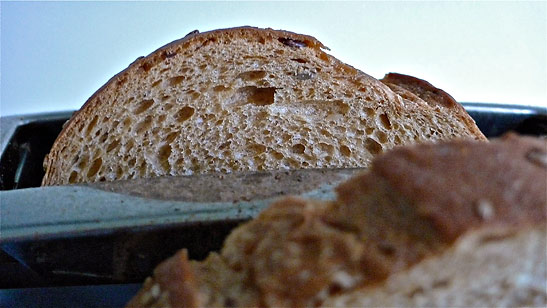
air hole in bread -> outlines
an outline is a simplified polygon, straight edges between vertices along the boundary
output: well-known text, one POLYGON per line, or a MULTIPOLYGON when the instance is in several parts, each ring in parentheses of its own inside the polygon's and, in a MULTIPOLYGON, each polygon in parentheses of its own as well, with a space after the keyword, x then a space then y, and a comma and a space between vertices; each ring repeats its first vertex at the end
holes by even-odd
POLYGON ((197 173, 199 173, 201 171, 202 167, 199 162, 197 158, 193 157, 191 160, 191 164, 192 166, 191 168, 192 172, 197 173))
POLYGON ((278 41, 287 46, 295 48, 299 48, 308 47, 308 46, 307 42, 299 40, 288 38, 278 38, 278 41))
POLYGON ((266 146, 265 146, 261 144, 251 144, 253 145, 249 146, 249 150, 257 154, 258 154, 262 153, 266 151, 266 146))
POLYGON ((165 172, 169 171, 171 167, 168 159, 170 157, 172 149, 170 144, 166 144, 162 146, 159 148, 158 158, 162 168, 165 172))
POLYGON ((80 158, 80 162, 78 164, 78 168, 82 169, 81 170, 86 168, 89 161, 88 162, 88 157, 86 156, 81 156, 80 158))
POLYGON ((139 172, 139 176, 141 177, 145 176, 146 172, 146 162, 144 161, 143 160, 138 168, 139 172))
POLYGON ((116 172, 116 177, 119 179, 121 179, 123 175, 123 170, 121 166, 118 166, 116 172))
POLYGON ((191 96, 191 98, 195 100, 196 99, 200 97, 200 93, 196 91, 192 90, 188 90, 190 91, 187 91, 187 94, 191 96))
POLYGON ((300 58, 291 58, 291 60, 299 63, 307 63, 308 61, 304 59, 300 58))
POLYGON ((99 158, 95 159, 89 169, 87 173, 87 177, 90 178, 96 175, 100 169, 102 165, 102 160, 99 156, 99 158))
POLYGON ((246 86, 248 87, 239 88, 236 92, 226 103, 230 105, 236 105, 236 106, 248 104, 252 104, 258 106, 264 106, 269 105, 274 103, 274 99, 276 88, 272 87, 261 88, 254 86, 246 86))
POLYGON ((158 80, 157 80, 151 84, 151 87, 156 87, 160 84, 162 80, 160 79, 158 80))
POLYGON ((184 67, 180 69, 180 73, 185 74, 191 75, 193 72, 193 68, 189 67, 184 67))
POLYGON ((388 116, 384 113, 381 113, 379 117, 381 126, 389 130, 391 129, 391 123, 388 116))
POLYGON ((379 142, 383 144, 386 144, 388 141, 388 137, 386 133, 382 131, 379 130, 375 132, 377 133, 375 134, 378 139, 379 142))
POLYGON ((99 141, 101 143, 107 142, 106 141, 108 138, 108 132, 105 132, 101 137, 99 141))
POLYGON ((205 120, 209 122, 210 123, 214 122, 214 121, 216 118, 217 117, 213 114, 205 114, 204 116, 205 120))
POLYGON ((303 154, 306 148, 303 144, 296 144, 292 146, 292 152, 298 154, 303 154))
POLYGON ((120 123, 119 121, 115 120, 114 120, 111 125, 111 130, 115 130, 118 126, 120 123))
POLYGON ((229 88, 226 87, 222 85, 218 85, 214 87, 213 86, 213 91, 216 92, 220 92, 228 90, 229 88))
POLYGON ((91 132, 96 125, 98 121, 98 115, 94 116, 92 120, 88 125, 86 131, 86 136, 89 136, 91 132))
POLYGON ((346 114, 350 109, 350 106, 347 104, 342 100, 336 100, 334 102, 337 108, 337 112, 342 114, 346 114))
POLYGON ((71 183, 71 184, 76 182, 78 175, 79 174, 75 171, 72 171, 70 174, 69 179, 69 183, 71 183))
POLYGON ((223 143, 219 146, 219 150, 223 150, 230 146, 231 145, 231 141, 227 141, 223 143))
POLYGON ((375 140, 371 138, 367 138, 365 141, 365 147, 370 153, 374 155, 378 154, 382 152, 382 146, 375 140))
POLYGON ((154 104, 154 100, 150 99, 149 100, 145 100, 141 101, 137 107, 134 111, 135 114, 137 115, 142 113, 147 110, 154 104))
POLYGON ((173 142, 178 135, 178 133, 176 132, 171 132, 173 133, 169 133, 164 139, 165 143, 169 143, 169 144, 173 142))
POLYGON ((281 153, 276 151, 275 150, 272 154, 275 159, 280 160, 284 158, 284 155, 281 153))
POLYGON ((295 168, 300 168, 300 162, 293 158, 288 158, 287 160, 289 164, 290 167, 295 168))
POLYGON ((116 139, 114 140, 108 144, 107 149, 106 147, 106 152, 108 153, 112 151, 114 149, 119 145, 119 139, 116 139))
POLYGON ((375 110, 371 108, 365 107, 364 110, 367 116, 372 118, 372 116, 373 118, 375 114, 375 110))
POLYGON ((189 119, 194 113, 194 108, 187 106, 185 106, 178 111, 175 117, 175 120, 180 123, 185 121, 189 119))
POLYGON ((367 127, 366 126, 365 131, 367 134, 368 135, 369 135, 373 134, 374 130, 374 128, 372 127, 367 127))
POLYGON ((237 77, 238 78, 239 78, 246 81, 252 81, 262 79, 266 76, 266 72, 262 70, 257 70, 253 71, 249 71, 240 73, 237 77))
POLYGON ((184 76, 177 76, 169 78, 169 85, 172 86, 176 86, 180 84, 180 83, 186 79, 186 77, 184 76))
POLYGON ((326 137, 332 137, 332 135, 329 131, 325 129, 321 129, 320 131, 321 135, 322 135, 326 137))
POLYGON ((148 116, 146 116, 144 120, 140 122, 136 125, 136 132, 137 134, 141 134, 145 131, 151 127, 152 123, 152 118, 149 114, 148 116))
POLYGON ((162 107, 162 108, 164 111, 168 111, 172 109, 174 106, 175 105, 169 102, 167 103, 165 103, 162 107))
POLYGON ((292 136, 288 133, 284 133, 282 136, 282 138, 283 142, 287 142, 291 140, 292 140, 292 136))
POLYGON ((331 144, 323 143, 322 142, 318 144, 321 151, 325 152, 329 154, 332 154, 334 151, 334 146, 330 145, 331 144))
POLYGON ((125 145, 125 149, 126 151, 130 151, 133 148, 134 144, 133 140, 130 139, 125 145))
POLYGON ((184 158, 180 157, 182 158, 179 158, 175 161, 174 166, 179 167, 183 166, 184 164, 184 158))
POLYGON ((347 157, 351 156, 351 152, 352 153, 349 147, 345 145, 343 145, 340 147, 340 151, 342 155, 347 157))
POLYGON ((128 165, 131 169, 132 168, 136 165, 136 158, 133 158, 128 161, 128 165))

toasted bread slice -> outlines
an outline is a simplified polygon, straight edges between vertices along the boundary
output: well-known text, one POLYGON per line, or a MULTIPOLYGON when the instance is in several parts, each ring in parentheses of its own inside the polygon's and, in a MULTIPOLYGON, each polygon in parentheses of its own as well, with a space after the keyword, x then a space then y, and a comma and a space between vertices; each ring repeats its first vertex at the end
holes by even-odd
POLYGON ((137 60, 110 80, 90 98, 66 125, 44 161, 45 175, 42 185, 54 185, 171 175, 189 175, 195 173, 307 168, 366 167, 374 155, 398 145, 416 142, 457 138, 486 139, 469 116, 457 103, 450 105, 432 105, 420 98, 407 100, 379 81, 327 54, 322 43, 310 36, 275 30, 242 27, 200 33, 194 32, 137 60))

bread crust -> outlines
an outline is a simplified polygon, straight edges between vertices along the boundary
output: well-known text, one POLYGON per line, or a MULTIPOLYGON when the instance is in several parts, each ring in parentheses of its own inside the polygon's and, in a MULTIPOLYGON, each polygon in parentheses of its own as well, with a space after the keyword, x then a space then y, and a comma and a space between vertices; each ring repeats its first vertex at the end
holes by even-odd
MULTIPOLYGON (((441 144, 424 144, 418 147, 401 147, 391 153, 377 157, 370 172, 386 181, 390 188, 399 193, 418 212, 426 216, 441 233, 444 239, 451 242, 468 230, 487 224, 515 225, 545 222, 547 215, 546 202, 547 186, 546 167, 529 157, 547 155, 547 144, 541 139, 519 136, 513 133, 509 133, 487 146, 473 141, 448 142, 441 144)), ((370 175, 362 175, 361 177, 342 185, 337 189, 342 200, 353 199, 355 194, 359 194, 358 183, 370 181, 370 175)))

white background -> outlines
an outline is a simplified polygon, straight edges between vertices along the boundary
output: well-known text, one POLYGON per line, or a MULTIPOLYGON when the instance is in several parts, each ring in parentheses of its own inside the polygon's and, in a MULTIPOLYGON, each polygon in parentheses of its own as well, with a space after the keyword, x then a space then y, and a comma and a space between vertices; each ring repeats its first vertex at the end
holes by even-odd
POLYGON ((291 2, 1 2, 1 91, 0 116, 77 109, 106 81, 137 58, 196 29, 201 31, 245 25, 283 29, 315 36, 331 49, 331 54, 377 78, 388 72, 406 73, 427 80, 448 92, 459 101, 486 102, 547 106, 547 1, 471 2, 291 2))

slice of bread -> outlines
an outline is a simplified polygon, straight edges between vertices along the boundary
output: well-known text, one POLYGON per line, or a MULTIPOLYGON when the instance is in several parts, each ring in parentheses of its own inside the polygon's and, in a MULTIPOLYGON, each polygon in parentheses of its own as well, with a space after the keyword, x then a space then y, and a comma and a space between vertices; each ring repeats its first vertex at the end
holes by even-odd
POLYGON ((374 155, 398 145, 416 142, 457 138, 486 139, 459 104, 438 104, 419 95, 409 100, 379 81, 327 54, 322 43, 310 36, 275 30, 243 27, 201 33, 194 32, 137 60, 110 80, 90 98, 65 126, 44 162, 45 174, 42 185, 53 185, 170 175, 187 175, 195 173, 307 168, 366 167, 374 155))
POLYGON ((290 197, 274 203, 253 220, 235 229, 226 240, 220 253, 213 253, 203 262, 188 261, 185 249, 158 266, 127 307, 211 307, 252 306, 275 307, 328 306, 494 306, 532 305, 545 306, 547 302, 546 280, 547 164, 547 141, 507 134, 506 137, 488 143, 462 141, 401 147, 378 157, 367 172, 339 186, 337 200, 329 203, 290 197))

